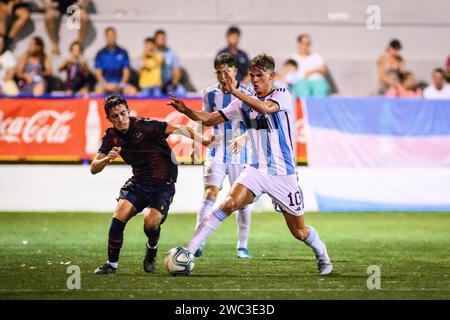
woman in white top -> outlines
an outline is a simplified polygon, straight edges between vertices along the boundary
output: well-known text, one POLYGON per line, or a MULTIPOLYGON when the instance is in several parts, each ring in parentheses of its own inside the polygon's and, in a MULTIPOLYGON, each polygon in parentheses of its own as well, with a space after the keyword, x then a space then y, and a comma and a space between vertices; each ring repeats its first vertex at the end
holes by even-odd
POLYGON ((327 72, 324 60, 320 54, 310 52, 311 42, 311 37, 307 34, 302 34, 297 38, 298 46, 298 53, 292 57, 298 63, 298 74, 300 79, 296 85, 302 89, 300 95, 306 97, 310 96, 319 97, 328 96, 330 93, 330 87, 325 77, 327 72))

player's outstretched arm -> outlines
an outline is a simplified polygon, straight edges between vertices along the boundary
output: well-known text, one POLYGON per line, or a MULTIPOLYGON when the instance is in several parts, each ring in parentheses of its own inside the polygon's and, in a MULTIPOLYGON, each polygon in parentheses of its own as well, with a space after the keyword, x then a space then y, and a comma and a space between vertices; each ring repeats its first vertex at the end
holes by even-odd
POLYGON ((222 115, 218 112, 214 112, 210 113, 206 112, 193 110, 187 107, 185 103, 170 93, 170 100, 167 104, 171 106, 179 112, 184 114, 191 119, 195 121, 201 121, 204 126, 212 126, 224 122, 225 120, 222 115))
POLYGON ((95 158, 91 163, 90 170, 92 174, 96 174, 100 172, 110 163, 119 156, 121 149, 120 147, 113 147, 109 153, 108 154, 108 155, 102 153, 98 153, 95 158))
POLYGON ((222 88, 226 91, 229 92, 237 98, 242 101, 246 104, 251 108, 260 113, 265 115, 279 111, 280 109, 279 105, 273 101, 270 100, 262 101, 252 96, 247 95, 239 90, 233 85, 233 81, 231 77, 227 71, 223 71, 223 75, 225 80, 225 84, 222 88))
POLYGON ((178 125, 174 126, 168 124, 166 128, 166 134, 178 134, 187 137, 204 145, 205 146, 209 146, 214 143, 215 139, 215 136, 211 136, 207 137, 197 132, 191 128, 187 126, 178 125))

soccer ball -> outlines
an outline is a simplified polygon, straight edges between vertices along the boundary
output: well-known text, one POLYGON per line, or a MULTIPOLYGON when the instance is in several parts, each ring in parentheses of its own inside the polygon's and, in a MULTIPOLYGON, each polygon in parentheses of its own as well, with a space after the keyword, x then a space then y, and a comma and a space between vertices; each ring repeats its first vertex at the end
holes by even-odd
POLYGON ((184 248, 180 247, 176 247, 169 250, 166 255, 164 260, 164 264, 166 269, 170 274, 175 276, 178 275, 189 275, 192 271, 194 267, 195 263, 195 259, 192 253, 188 250, 184 248))

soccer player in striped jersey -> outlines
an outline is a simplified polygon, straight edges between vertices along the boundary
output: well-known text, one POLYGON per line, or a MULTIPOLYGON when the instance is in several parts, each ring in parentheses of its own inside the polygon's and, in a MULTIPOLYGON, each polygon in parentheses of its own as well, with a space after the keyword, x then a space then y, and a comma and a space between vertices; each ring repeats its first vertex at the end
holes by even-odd
MULTIPOLYGON (((207 152, 206 160, 204 166, 204 197, 200 208, 197 214, 197 227, 213 207, 226 175, 227 175, 231 186, 243 170, 243 164, 247 163, 249 152, 248 143, 244 143, 240 152, 232 153, 230 147, 232 140, 237 138, 245 133, 247 129, 243 121, 227 121, 213 126, 213 135, 216 137, 215 146, 207 152)), ((203 95, 203 111, 212 113, 220 110, 228 105, 235 98, 231 93, 224 91, 223 87, 224 83, 224 70, 231 76, 233 86, 239 91, 246 95, 255 96, 254 90, 236 80, 237 70, 237 63, 233 56, 227 53, 221 53, 216 58, 214 62, 214 66, 217 77, 218 83, 206 89, 203 95)), ((249 205, 239 210, 236 216, 238 238, 237 247, 237 257, 244 259, 248 259, 252 258, 248 250, 248 237, 250 228, 251 216, 249 205)), ((204 247, 203 242, 196 251, 194 255, 199 258, 203 253, 204 247)))
POLYGON ((168 104, 195 121, 202 121, 204 125, 211 126, 230 120, 239 120, 245 122, 251 145, 251 161, 233 185, 226 199, 220 206, 209 212, 196 229, 187 248, 194 253, 201 243, 210 236, 222 222, 233 212, 251 203, 263 193, 268 194, 276 205, 280 208, 290 231, 295 238, 301 241, 311 248, 315 255, 319 273, 323 275, 331 274, 333 268, 325 245, 314 228, 306 224, 304 212, 303 194, 299 186, 293 150, 293 142, 290 134, 289 121, 293 109, 292 99, 288 91, 284 88, 276 89, 272 87, 275 65, 273 58, 264 54, 260 54, 252 59, 250 65, 250 76, 257 98, 243 94, 232 85, 232 78, 225 70, 224 75, 224 89, 237 97, 226 108, 212 113, 207 113, 190 109, 179 98, 173 97, 168 104))

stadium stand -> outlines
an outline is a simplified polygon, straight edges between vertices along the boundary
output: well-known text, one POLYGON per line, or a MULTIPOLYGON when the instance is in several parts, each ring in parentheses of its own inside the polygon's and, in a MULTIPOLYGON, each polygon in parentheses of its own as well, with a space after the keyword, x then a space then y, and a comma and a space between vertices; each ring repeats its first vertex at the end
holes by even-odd
MULTIPOLYGON (((279 67, 296 48, 296 38, 300 33, 307 32, 314 38, 314 49, 324 56, 338 86, 340 96, 361 96, 377 93, 376 59, 389 40, 394 37, 401 39, 404 46, 403 52, 408 58, 407 69, 413 71, 418 81, 429 80, 430 71, 443 64, 450 51, 448 40, 450 24, 443 13, 450 11, 450 2, 440 1, 432 6, 425 6, 423 2, 418 0, 409 1, 406 7, 404 3, 381 0, 376 4, 381 8, 381 28, 368 33, 366 21, 370 15, 365 12, 371 1, 348 0, 325 4, 310 0, 298 2, 282 0, 275 3, 269 0, 243 2, 236 0, 224 2, 194 0, 187 2, 172 0, 144 5, 142 1, 128 0, 126 8, 120 0, 104 1, 96 0, 91 5, 91 21, 86 38, 88 45, 85 51, 86 58, 91 62, 97 51, 103 44, 103 30, 112 24, 117 28, 119 41, 130 52, 132 64, 134 68, 142 49, 142 40, 163 27, 168 33, 171 46, 179 54, 182 65, 187 71, 194 86, 200 91, 214 80, 211 65, 217 49, 223 46, 223 33, 232 24, 239 25, 243 34, 241 44, 251 56, 264 51, 274 56, 279 67), (259 8, 272 8, 275 10, 252 10, 257 2, 259 8), (267 42, 266 38, 277 40, 267 42)), ((43 13, 33 12, 29 24, 22 33, 27 36, 17 43, 14 50, 16 57, 25 50, 29 38, 40 34, 50 49, 50 42, 45 31, 43 13)), ((66 52, 70 44, 77 36, 76 31, 60 27, 61 52, 66 52)), ((55 70, 64 58, 63 55, 52 60, 55 70)), ((33 7, 35 12, 37 0, 33 0, 33 7)), ((64 17, 62 23, 68 18, 64 17)))

